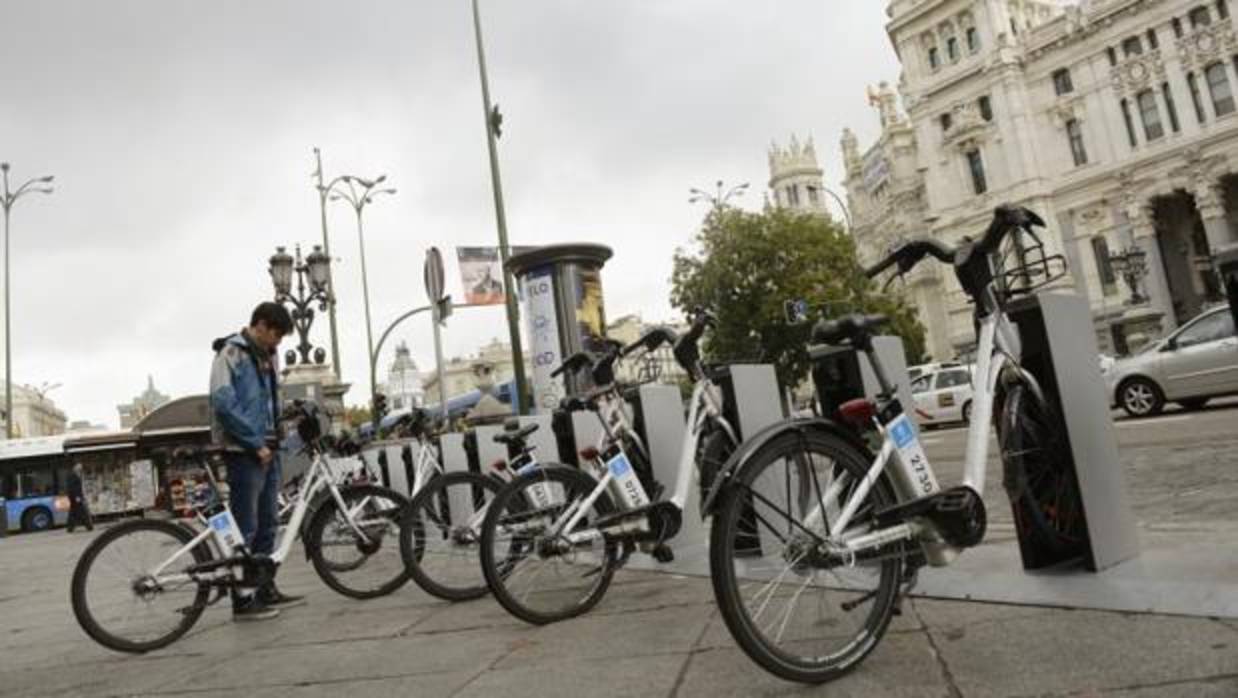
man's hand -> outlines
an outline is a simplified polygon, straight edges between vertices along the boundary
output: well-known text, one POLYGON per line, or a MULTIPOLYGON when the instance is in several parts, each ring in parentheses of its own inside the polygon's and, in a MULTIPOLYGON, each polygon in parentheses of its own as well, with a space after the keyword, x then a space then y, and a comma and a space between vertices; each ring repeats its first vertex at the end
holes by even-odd
POLYGON ((262 466, 266 466, 270 464, 274 458, 274 454, 270 448, 263 446, 257 451, 257 455, 262 466))

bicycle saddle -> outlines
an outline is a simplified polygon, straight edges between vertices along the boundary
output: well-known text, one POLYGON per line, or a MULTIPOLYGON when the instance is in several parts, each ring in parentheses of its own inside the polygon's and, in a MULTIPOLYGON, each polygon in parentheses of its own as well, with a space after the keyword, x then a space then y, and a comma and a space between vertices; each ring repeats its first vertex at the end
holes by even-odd
POLYGON ((862 340, 869 335, 871 330, 887 324, 890 320, 887 316, 880 314, 867 315, 861 314, 851 314, 832 320, 824 320, 814 325, 812 332, 812 341, 821 343, 836 344, 848 339, 854 345, 863 344, 862 340))
POLYGON ((504 431, 493 436, 493 441, 497 443, 507 444, 523 442, 527 437, 538 430, 539 425, 535 423, 530 423, 520 428, 519 423, 513 420, 504 424, 504 431))

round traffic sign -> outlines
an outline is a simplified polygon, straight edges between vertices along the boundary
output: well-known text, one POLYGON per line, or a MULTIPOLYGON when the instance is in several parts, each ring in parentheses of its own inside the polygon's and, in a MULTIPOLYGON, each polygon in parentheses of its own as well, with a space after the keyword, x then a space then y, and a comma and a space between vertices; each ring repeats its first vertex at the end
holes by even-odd
POLYGON ((441 254, 437 247, 431 247, 427 252, 424 267, 424 277, 425 289, 430 303, 436 303, 443 298, 444 290, 444 268, 441 254))

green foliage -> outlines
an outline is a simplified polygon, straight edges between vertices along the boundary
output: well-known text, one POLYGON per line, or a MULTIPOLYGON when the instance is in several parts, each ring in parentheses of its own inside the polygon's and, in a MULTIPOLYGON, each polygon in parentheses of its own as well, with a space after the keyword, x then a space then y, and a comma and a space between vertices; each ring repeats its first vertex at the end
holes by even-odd
POLYGON ((345 408, 345 418, 348 425, 354 429, 359 429, 362 425, 371 423, 371 412, 368 406, 350 406, 345 408))
POLYGON ((828 217, 768 208, 759 214, 722 206, 709 212, 696 239, 699 251, 676 250, 674 259, 671 302, 685 312, 698 305, 712 309, 719 321, 707 348, 714 360, 773 362, 783 385, 797 385, 809 369, 807 350, 811 323, 787 324, 784 313, 785 300, 804 299, 827 318, 854 312, 882 313, 892 317, 890 331, 904 339, 909 363, 920 362, 925 350, 924 331, 913 310, 898 295, 882 293, 875 283, 865 278, 857 261, 854 244, 850 236, 828 217))

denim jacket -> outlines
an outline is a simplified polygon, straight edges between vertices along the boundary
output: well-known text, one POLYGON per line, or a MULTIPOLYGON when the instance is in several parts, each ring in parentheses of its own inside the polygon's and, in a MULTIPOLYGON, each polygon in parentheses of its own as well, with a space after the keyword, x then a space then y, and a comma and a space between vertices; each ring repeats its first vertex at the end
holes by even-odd
POLYGON ((268 437, 274 438, 278 415, 278 394, 277 369, 274 356, 264 356, 265 352, 252 342, 244 331, 215 341, 216 353, 211 372, 209 397, 212 435, 212 439, 216 444, 240 447, 248 451, 256 451, 268 444, 268 437))

